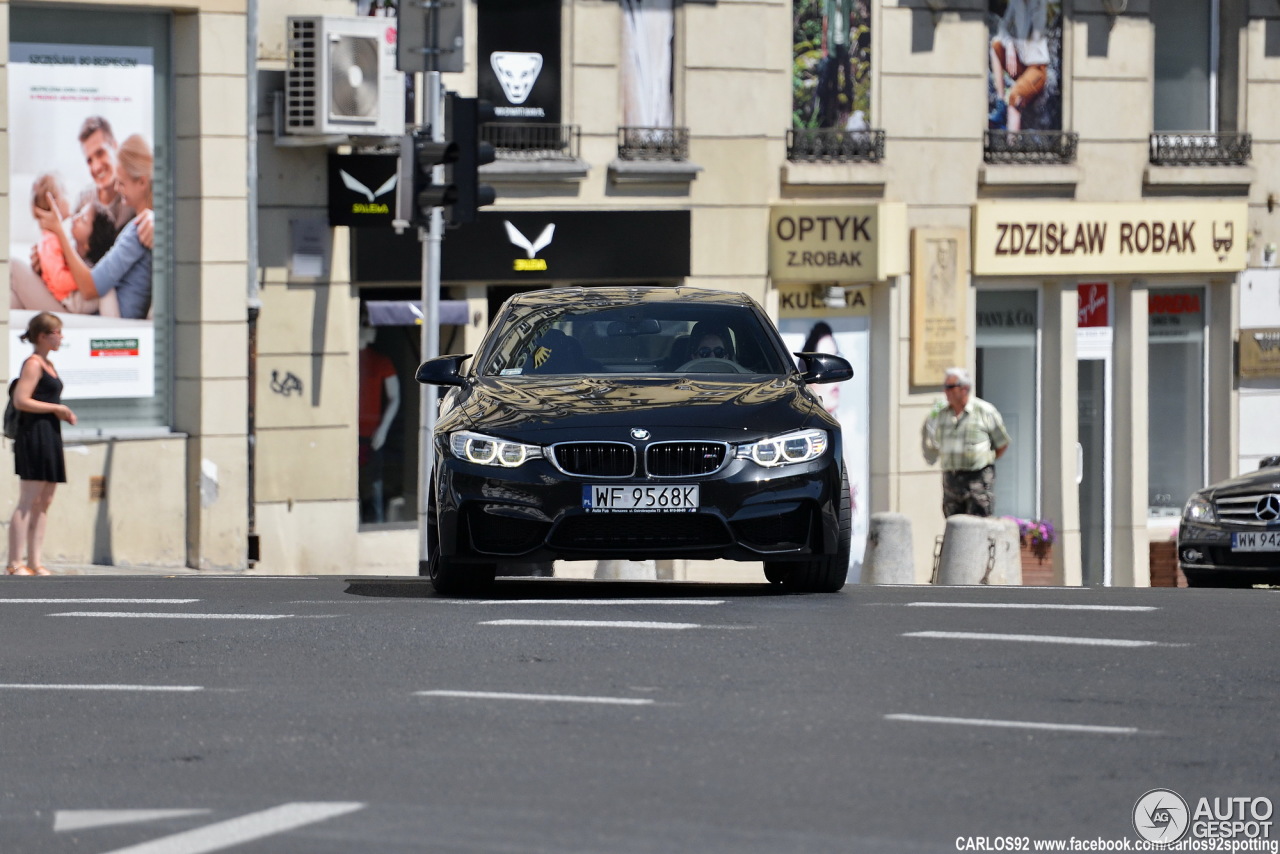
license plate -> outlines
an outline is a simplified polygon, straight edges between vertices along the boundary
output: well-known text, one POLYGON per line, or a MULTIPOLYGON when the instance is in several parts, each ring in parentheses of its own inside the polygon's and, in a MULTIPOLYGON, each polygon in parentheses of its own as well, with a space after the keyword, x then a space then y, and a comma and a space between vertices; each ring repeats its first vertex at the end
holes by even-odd
POLYGON ((632 513, 645 512, 662 513, 695 511, 699 505, 699 487, 695 485, 673 485, 649 486, 618 484, 601 485, 596 484, 583 486, 583 509, 589 512, 627 512, 632 513))
POLYGON ((1255 532, 1240 532, 1232 533, 1232 550, 1244 552, 1275 552, 1280 551, 1280 530, 1275 531, 1255 532))

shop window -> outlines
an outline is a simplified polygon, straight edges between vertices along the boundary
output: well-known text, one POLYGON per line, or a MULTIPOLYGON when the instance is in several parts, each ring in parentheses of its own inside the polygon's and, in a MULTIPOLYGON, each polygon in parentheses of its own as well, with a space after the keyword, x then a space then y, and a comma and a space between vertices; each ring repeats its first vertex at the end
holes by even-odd
POLYGON ((1037 291, 982 291, 977 294, 977 370, 975 381, 977 396, 995 405, 1002 415, 1011 439, 1009 451, 997 463, 996 514, 1032 518, 1038 517, 1038 409, 1039 385, 1038 354, 1039 307, 1037 291))
POLYGON ((1207 477, 1205 386, 1205 355, 1206 291, 1203 287, 1173 290, 1152 290, 1149 296, 1148 329, 1148 469, 1149 513, 1152 517, 1177 517, 1188 496, 1205 484, 1207 477))
POLYGON ((35 311, 52 310, 63 318, 64 345, 55 358, 65 384, 63 396, 77 413, 78 425, 64 428, 67 438, 99 434, 168 432, 171 423, 175 341, 172 328, 173 220, 171 17, 166 13, 78 9, 71 27, 65 9, 16 7, 10 10, 9 64, 7 68, 11 315, 9 370, 14 376, 30 348, 17 340, 35 311), (69 259, 60 247, 55 257, 68 264, 69 276, 58 282, 43 263, 31 264, 32 250, 44 235, 33 209, 33 188, 51 181, 59 186, 58 216, 80 214, 87 226, 83 234, 69 234, 69 259), (153 211, 154 237, 149 250, 134 236, 133 209, 153 211), (104 299, 86 301, 72 265, 91 274, 104 299), (127 200, 113 188, 117 174, 132 179, 127 200))

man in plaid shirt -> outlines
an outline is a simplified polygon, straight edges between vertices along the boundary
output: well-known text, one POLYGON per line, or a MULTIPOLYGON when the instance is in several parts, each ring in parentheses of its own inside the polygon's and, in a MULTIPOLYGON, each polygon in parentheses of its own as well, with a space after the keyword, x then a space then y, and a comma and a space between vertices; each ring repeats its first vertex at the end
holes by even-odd
POLYGON ((970 394, 972 384, 967 371, 959 366, 946 369, 944 383, 947 404, 936 409, 925 421, 922 442, 925 459, 931 465, 940 460, 943 471, 943 509, 945 517, 960 514, 991 516, 994 512, 995 461, 1007 451, 1010 440, 999 411, 991 404, 970 394))

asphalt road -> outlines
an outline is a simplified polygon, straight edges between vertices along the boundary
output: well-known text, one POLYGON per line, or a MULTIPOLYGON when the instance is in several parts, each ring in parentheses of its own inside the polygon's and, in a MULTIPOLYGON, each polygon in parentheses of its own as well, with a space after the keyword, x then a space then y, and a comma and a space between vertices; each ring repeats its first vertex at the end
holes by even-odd
POLYGON ((196 852, 901 852, 956 851, 957 837, 1134 840, 1134 803, 1151 788, 1172 788, 1194 806, 1199 797, 1280 797, 1278 590, 849 587, 835 595, 785 596, 761 586, 531 580, 501 584, 492 600, 445 600, 416 579, 231 577, 6 579, 0 586, 0 851, 189 854, 196 852))

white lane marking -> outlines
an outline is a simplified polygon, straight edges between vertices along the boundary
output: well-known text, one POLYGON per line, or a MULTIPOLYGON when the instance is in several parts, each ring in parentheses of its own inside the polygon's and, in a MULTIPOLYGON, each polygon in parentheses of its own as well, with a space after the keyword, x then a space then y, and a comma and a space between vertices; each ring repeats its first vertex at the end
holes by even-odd
POLYGON ((202 601, 196 598, 33 598, 2 598, 0 604, 142 604, 146 605, 159 604, 188 604, 202 601))
MULTIPOLYGON (((1105 734, 1136 734, 1144 731, 1131 727, 1047 723, 1039 722, 963 718, 906 714, 887 714, 884 719, 891 720, 962 725, 985 727, 997 727, 1105 734)), ((1145 731, 1149 734, 1156 734, 1151 731, 1145 731)))
POLYGON ((1027 609, 1110 611, 1137 612, 1155 611, 1159 609, 1153 606, 1088 605, 1078 604, 1060 604, 1038 603, 1033 604, 997 603, 961 603, 916 601, 905 604, 910 607, 984 608, 989 609, 1027 609))
POLYGON ((701 624, 689 623, 641 621, 614 621, 505 619, 480 622, 480 625, 509 626, 540 626, 557 627, 622 628, 681 630, 701 628, 701 624))
POLYGON ((119 809, 115 810, 60 810, 55 812, 53 831, 58 832, 76 831, 100 827, 139 823, 210 813, 210 809, 119 809))
POLYGON ((624 705, 630 706, 653 705, 653 699, 541 694, 442 690, 415 691, 414 696, 426 696, 454 698, 512 700, 540 702, 555 702, 624 705))
POLYGON ((291 618, 297 616, 292 614, 239 614, 155 612, 156 613, 140 612, 74 611, 50 614, 47 616, 56 617, 82 617, 140 619, 216 619, 239 620, 271 620, 291 618))
POLYGON ((0 685, 0 689, 7 690, 39 690, 84 691, 157 692, 195 692, 204 690, 204 686, 156 685, 104 684, 67 684, 45 683, 8 683, 0 685))
POLYGON ((608 606, 619 605, 691 605, 700 606, 725 604, 726 600, 666 599, 514 599, 512 600, 485 600, 469 602, 465 600, 449 600, 460 604, 501 605, 604 605, 608 606))
POLYGON ((947 639, 988 640, 1082 645, 1093 646, 1127 647, 1131 648, 1157 646, 1183 646, 1187 644, 1171 644, 1152 641, 1042 635, 982 633, 934 631, 904 633, 902 637, 911 637, 947 639))
POLYGON ((239 845, 362 809, 364 803, 346 802, 342 803, 291 803, 188 831, 112 851, 106 854, 203 854, 239 845))

